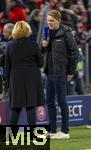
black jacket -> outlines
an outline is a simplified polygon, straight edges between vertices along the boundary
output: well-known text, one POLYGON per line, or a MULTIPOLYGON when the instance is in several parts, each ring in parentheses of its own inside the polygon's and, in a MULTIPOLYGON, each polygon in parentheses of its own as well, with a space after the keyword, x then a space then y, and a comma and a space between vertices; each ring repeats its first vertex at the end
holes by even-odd
POLYGON ((13 108, 22 107, 39 106, 44 104, 44 95, 41 78, 41 73, 39 68, 43 66, 43 61, 41 53, 37 44, 38 43, 33 42, 28 38, 19 40, 15 41, 12 41, 8 43, 6 53, 6 68, 8 72, 9 86, 9 94, 10 106, 13 108))
MULTIPOLYGON (((61 76, 62 75, 68 74, 73 75, 75 71, 77 62, 78 60, 78 50, 77 45, 74 39, 71 29, 69 27, 62 24, 61 24, 59 29, 57 31, 54 37, 53 36, 51 42, 52 54, 52 58, 53 64, 54 74, 61 76)), ((42 48, 42 52, 44 55, 44 71, 47 75, 47 63, 48 59, 47 59, 48 57, 49 45, 48 46, 47 48, 42 48)), ((49 43, 50 45, 50 37, 49 39, 49 43)))

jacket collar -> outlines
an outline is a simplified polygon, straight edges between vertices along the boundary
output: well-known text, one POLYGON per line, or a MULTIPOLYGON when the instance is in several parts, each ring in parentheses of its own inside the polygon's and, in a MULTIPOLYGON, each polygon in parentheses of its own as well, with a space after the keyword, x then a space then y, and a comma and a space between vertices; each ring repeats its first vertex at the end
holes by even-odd
POLYGON ((64 33, 63 26, 62 23, 56 33, 54 38, 62 36, 64 33))

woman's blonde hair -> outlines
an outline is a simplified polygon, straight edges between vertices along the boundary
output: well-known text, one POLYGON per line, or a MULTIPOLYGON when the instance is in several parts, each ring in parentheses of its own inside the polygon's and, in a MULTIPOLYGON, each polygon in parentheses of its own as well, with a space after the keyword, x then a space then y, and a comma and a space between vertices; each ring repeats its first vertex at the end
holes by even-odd
POLYGON ((20 39, 29 37, 32 33, 31 27, 30 26, 27 22, 23 21, 18 21, 15 25, 13 29, 12 34, 13 39, 17 40, 20 39))

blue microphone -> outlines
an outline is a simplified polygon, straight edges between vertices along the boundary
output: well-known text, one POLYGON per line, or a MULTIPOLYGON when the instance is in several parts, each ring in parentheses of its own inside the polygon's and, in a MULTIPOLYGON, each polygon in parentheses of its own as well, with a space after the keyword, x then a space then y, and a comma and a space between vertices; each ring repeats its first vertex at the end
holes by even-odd
POLYGON ((43 39, 45 40, 49 40, 49 27, 45 27, 43 30, 43 39))

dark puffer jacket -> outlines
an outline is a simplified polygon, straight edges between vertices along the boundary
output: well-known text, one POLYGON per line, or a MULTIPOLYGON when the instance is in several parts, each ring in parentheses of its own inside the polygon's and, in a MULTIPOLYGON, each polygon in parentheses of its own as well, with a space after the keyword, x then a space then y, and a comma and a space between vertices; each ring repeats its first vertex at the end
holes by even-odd
MULTIPOLYGON (((59 30, 58 29, 55 35, 52 39, 51 43, 52 53, 52 58, 53 64, 54 74, 61 76, 62 75, 68 74, 73 75, 75 73, 76 65, 78 61, 78 50, 77 45, 73 36, 71 29, 69 27, 62 24, 61 23, 59 30)), ((49 45, 48 46, 47 48, 42 48, 42 51, 44 55, 44 72, 47 73, 47 67, 49 66, 47 66, 49 45)), ((50 41, 49 39, 49 43, 50 45, 50 41)))

